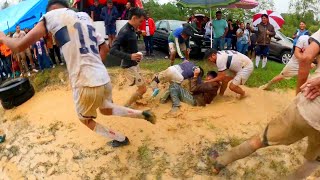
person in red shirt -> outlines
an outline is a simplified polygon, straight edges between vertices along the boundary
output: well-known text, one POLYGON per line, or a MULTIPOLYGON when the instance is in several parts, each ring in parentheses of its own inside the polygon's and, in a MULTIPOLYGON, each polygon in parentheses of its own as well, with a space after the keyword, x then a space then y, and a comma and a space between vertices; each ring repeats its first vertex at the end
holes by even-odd
POLYGON ((149 13, 146 13, 146 17, 144 21, 142 23, 139 29, 141 31, 144 38, 145 47, 146 51, 146 56, 153 56, 153 36, 155 32, 156 27, 153 19, 149 17, 149 13))

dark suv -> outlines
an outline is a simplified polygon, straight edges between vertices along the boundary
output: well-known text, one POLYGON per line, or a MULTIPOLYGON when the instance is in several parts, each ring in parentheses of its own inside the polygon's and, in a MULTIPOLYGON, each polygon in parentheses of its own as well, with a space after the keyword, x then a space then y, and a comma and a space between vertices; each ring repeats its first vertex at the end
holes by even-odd
POLYGON ((293 43, 284 35, 279 31, 276 31, 276 33, 275 37, 271 38, 270 51, 270 57, 284 64, 285 64, 290 60, 291 56, 291 52, 293 47, 293 43))
MULTIPOLYGON (((168 38, 170 33, 174 30, 180 27, 186 26, 188 25, 185 21, 171 20, 161 20, 156 22, 156 30, 154 36, 153 35, 154 45, 156 46, 167 51, 168 51, 168 38)), ((195 30, 193 30, 193 34, 190 38, 190 45, 191 49, 190 56, 194 57, 195 58, 202 58, 205 51, 209 48, 210 48, 210 41, 209 39, 205 39, 204 36, 195 30)))

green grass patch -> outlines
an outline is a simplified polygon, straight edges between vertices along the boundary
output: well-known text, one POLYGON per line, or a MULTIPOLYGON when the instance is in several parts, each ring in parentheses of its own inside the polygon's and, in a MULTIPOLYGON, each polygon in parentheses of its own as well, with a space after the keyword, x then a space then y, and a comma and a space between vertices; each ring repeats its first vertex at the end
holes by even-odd
MULTIPOLYGON (((272 78, 280 73, 284 66, 284 65, 277 62, 271 61, 269 61, 266 69, 255 69, 253 73, 250 77, 246 84, 247 86, 252 87, 258 87, 266 83, 272 79, 272 78)), ((160 59, 156 60, 146 61, 142 61, 140 65, 142 69, 146 69, 156 73, 166 69, 170 64, 170 60, 168 59, 160 59)), ((285 80, 273 85, 272 88, 283 89, 291 89, 295 88, 297 82, 296 78, 293 78, 289 80, 285 80)), ((216 70, 216 67, 214 65, 210 64, 206 61, 194 61, 197 65, 202 67, 206 72, 210 70, 216 70)), ((182 61, 177 59, 175 63, 177 64, 181 62, 182 61)))
POLYGON ((49 69, 42 72, 37 73, 35 76, 30 78, 33 85, 36 91, 41 91, 41 90, 49 85, 63 84, 62 83, 62 78, 65 82, 66 81, 68 74, 66 68, 62 66, 59 66, 54 69, 49 69))

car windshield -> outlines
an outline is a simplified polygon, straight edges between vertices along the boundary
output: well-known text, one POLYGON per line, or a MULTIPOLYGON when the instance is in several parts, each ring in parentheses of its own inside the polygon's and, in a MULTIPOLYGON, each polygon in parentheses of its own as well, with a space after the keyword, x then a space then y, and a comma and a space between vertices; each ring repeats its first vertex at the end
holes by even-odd
POLYGON ((170 28, 172 31, 180 27, 182 27, 182 25, 186 22, 182 21, 169 21, 170 28))
POLYGON ((292 43, 286 36, 279 31, 276 31, 276 33, 280 38, 281 36, 281 39, 289 43, 292 43))

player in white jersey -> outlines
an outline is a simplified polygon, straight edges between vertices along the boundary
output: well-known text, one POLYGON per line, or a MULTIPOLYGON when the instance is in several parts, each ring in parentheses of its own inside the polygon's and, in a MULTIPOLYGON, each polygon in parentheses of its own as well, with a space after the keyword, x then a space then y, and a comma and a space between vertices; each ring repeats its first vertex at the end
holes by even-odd
POLYGON ((0 43, 6 44, 9 48, 15 52, 21 52, 42 37, 49 31, 55 36, 57 43, 61 48, 66 61, 72 88, 74 100, 79 119, 89 128, 102 136, 113 139, 109 144, 114 147, 117 147, 129 144, 128 138, 121 134, 107 128, 93 120, 97 115, 96 111, 99 107, 100 112, 105 115, 114 115, 139 118, 143 118, 154 124, 156 118, 150 111, 140 111, 118 106, 112 103, 112 88, 109 75, 102 61, 105 57, 108 50, 104 40, 101 36, 96 33, 90 18, 86 13, 78 13, 68 8, 68 3, 64 0, 49 0, 47 8, 47 12, 36 26, 24 37, 19 41, 6 37, 2 31, 0 34, 0 43))
POLYGON ((230 90, 240 95, 240 99, 245 97, 245 91, 239 85, 244 85, 252 73, 254 68, 253 69, 253 64, 251 60, 246 56, 238 52, 230 50, 222 51, 217 51, 214 49, 208 49, 204 58, 217 65, 218 71, 218 76, 210 81, 220 82, 221 80, 222 84, 220 91, 220 95, 224 95, 226 89, 229 81, 232 80, 229 86, 230 90))
MULTIPOLYGON (((318 69, 310 78, 306 83, 302 81, 299 83, 305 83, 299 88, 301 91, 285 110, 285 111, 272 119, 261 133, 252 137, 248 140, 219 156, 216 150, 212 152, 214 162, 212 171, 217 174, 218 173, 229 164, 235 161, 246 157, 258 150, 269 146, 284 145, 289 145, 308 137, 307 146, 304 156, 306 160, 297 169, 297 170, 286 178, 282 177, 278 177, 277 179, 304 179, 319 167, 320 163, 320 110, 320 70, 319 66, 318 69)), ((310 68, 311 64, 316 56, 320 53, 320 30, 310 37, 311 42, 302 54, 302 52, 295 54, 299 60, 299 72, 298 77, 302 76, 300 80, 309 76, 310 68)))
POLYGON ((300 36, 295 47, 295 53, 290 60, 283 69, 280 74, 276 76, 270 81, 266 84, 261 86, 260 89, 266 90, 270 88, 273 84, 281 81, 285 79, 289 79, 293 77, 298 75, 299 65, 299 61, 296 56, 295 54, 296 54, 302 51, 308 47, 309 45, 309 40, 310 36, 306 35, 300 36))

